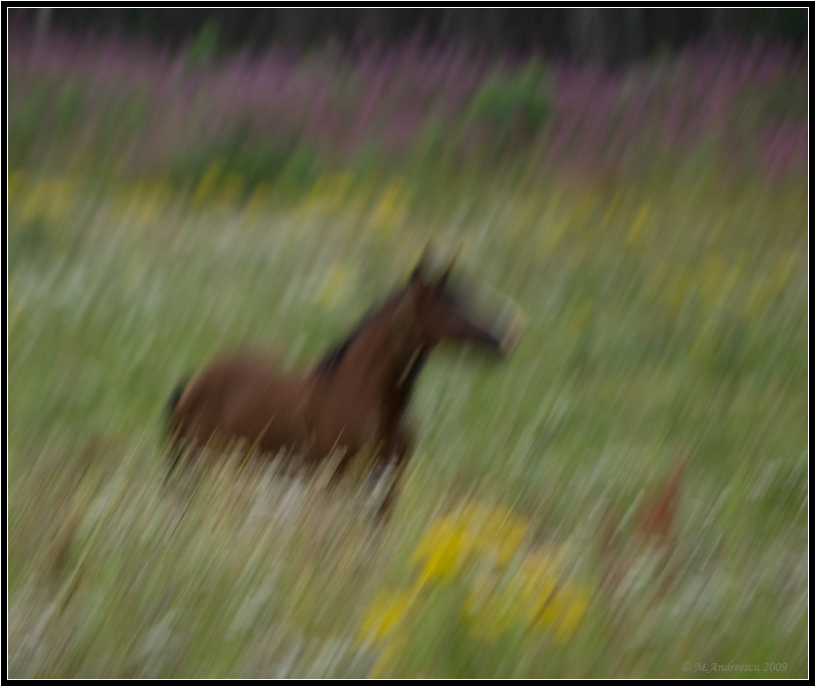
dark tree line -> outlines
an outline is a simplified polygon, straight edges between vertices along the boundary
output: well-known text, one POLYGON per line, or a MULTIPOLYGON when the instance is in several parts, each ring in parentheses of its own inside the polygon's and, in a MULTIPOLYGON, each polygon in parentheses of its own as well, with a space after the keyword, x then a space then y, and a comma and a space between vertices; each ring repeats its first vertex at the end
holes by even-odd
POLYGON ((241 47, 262 49, 273 43, 293 45, 304 48, 318 47, 330 41, 351 50, 378 42, 382 44, 398 43, 418 36, 429 43, 438 40, 459 41, 491 51, 514 51, 523 55, 535 50, 549 56, 565 56, 611 63, 623 62, 659 51, 672 50, 704 37, 729 35, 744 38, 759 35, 770 41, 783 41, 801 47, 807 43, 809 15, 807 7, 775 7, 767 8, 616 8, 532 9, 342 8, 307 9, 299 8, 171 8, 120 8, 92 9, 30 8, 11 11, 44 32, 52 27, 139 36, 175 46, 188 44, 204 33, 215 50, 227 51, 241 47))

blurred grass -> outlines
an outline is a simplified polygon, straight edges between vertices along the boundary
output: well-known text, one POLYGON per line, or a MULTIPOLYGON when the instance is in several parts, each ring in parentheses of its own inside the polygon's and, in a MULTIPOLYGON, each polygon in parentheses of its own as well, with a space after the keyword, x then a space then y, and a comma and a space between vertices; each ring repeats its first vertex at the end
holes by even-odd
MULTIPOLYGON (((192 151, 180 178, 177 166, 110 174, 108 150, 63 133, 43 144, 40 114, 22 113, 10 119, 10 141, 19 130, 41 149, 14 157, 9 183, 8 394, 9 675, 18 678, 189 677, 724 677, 711 664, 759 665, 763 677, 807 676, 808 354, 807 177, 802 173, 771 179, 757 166, 728 171, 706 142, 672 154, 657 146, 624 174, 541 168, 521 151, 509 160, 486 155, 457 168, 457 153, 417 136, 401 171, 377 158, 339 168, 299 150, 292 183, 245 165, 192 151), (489 286, 517 301, 529 324, 514 357, 501 367, 441 351, 430 361, 413 401, 420 441, 392 522, 379 531, 368 523, 366 499, 355 483, 330 491, 321 482, 240 465, 237 459, 163 489, 163 408, 176 382, 225 346, 271 347, 286 365, 305 365, 348 331, 371 305, 400 283, 429 238, 446 247, 463 242, 459 268, 490 297, 489 286), (680 463, 686 463, 669 538, 644 533, 644 508, 660 496, 680 463), (519 610, 540 605, 535 618, 519 610)), ((81 121, 84 107, 65 84, 59 121, 81 121)), ((756 672, 728 670, 727 677, 757 676, 756 672)))

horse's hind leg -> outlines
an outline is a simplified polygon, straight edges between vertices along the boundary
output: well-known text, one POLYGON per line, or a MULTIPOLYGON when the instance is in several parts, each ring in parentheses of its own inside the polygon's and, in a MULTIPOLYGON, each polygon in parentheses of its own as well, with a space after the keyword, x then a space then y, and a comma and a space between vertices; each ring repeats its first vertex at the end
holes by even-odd
POLYGON ((377 520, 381 523, 386 523, 391 517, 398 495, 401 479, 413 450, 413 441, 409 432, 402 430, 398 434, 393 451, 389 460, 392 464, 392 471, 385 496, 378 509, 376 515, 377 520))
POLYGON ((174 440, 171 443, 166 456, 166 466, 162 483, 166 485, 180 460, 183 449, 181 442, 174 440))
POLYGON ((168 465, 163 482, 166 483, 172 473, 175 469, 184 451, 184 443, 181 437, 181 427, 177 426, 175 412, 179 402, 189 382, 189 378, 185 378, 176 386, 171 395, 166 406, 165 412, 166 418, 166 435, 169 446, 167 454, 168 465))
POLYGON ((186 468, 197 463, 203 451, 203 447, 188 442, 177 436, 173 436, 169 443, 165 458, 166 462, 166 466, 162 483, 166 485, 170 480, 171 476, 179 469, 186 468))

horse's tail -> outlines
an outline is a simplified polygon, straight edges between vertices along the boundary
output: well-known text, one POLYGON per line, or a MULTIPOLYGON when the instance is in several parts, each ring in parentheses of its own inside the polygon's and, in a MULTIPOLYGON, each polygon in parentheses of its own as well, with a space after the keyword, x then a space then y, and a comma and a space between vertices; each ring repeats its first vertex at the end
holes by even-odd
POLYGON ((166 408, 166 414, 169 419, 178 403, 191 378, 188 376, 178 383, 174 389, 168 401, 166 408))
POLYGON ((178 429, 173 426, 172 417, 174 411, 190 380, 188 375, 175 387, 165 407, 165 441, 169 441, 171 445, 168 452, 168 467, 165 477, 165 483, 175 468, 182 452, 182 447, 180 439, 177 435, 178 429))

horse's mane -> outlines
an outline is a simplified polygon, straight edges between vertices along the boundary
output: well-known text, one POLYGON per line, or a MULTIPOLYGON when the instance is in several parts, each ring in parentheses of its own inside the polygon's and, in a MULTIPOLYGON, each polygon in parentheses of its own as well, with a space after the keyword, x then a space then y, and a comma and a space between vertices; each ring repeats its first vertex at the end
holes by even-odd
POLYGON ((372 321, 376 319, 379 314, 393 302, 402 296, 402 290, 376 306, 371 307, 362 318, 352 331, 343 341, 329 349, 329 351, 321 358, 316 367, 317 372, 321 374, 333 374, 337 369, 351 344, 372 321))

